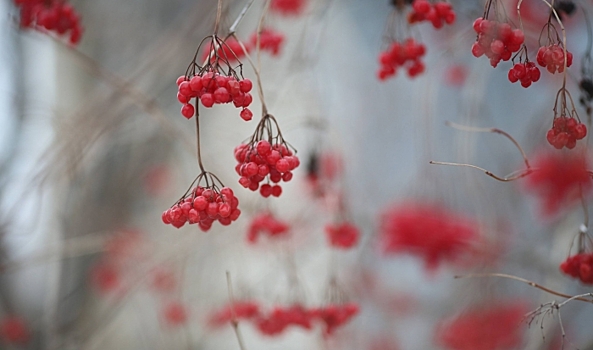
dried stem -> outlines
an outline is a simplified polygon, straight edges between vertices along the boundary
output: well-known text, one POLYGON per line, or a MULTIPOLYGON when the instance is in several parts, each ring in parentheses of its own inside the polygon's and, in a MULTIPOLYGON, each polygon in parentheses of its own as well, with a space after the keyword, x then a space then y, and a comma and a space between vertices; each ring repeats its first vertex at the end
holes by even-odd
POLYGON ((217 13, 215 22, 214 35, 216 36, 218 33, 219 26, 221 21, 222 13, 222 0, 218 0, 217 3, 217 13))
POLYGON ((229 29, 229 34, 228 32, 227 38, 234 36, 237 27, 246 14, 247 12, 250 8, 254 1, 255 0, 250 0, 242 10, 229 29))
POLYGON ((482 274, 471 274, 460 276, 455 276, 456 279, 465 278, 475 278, 494 277, 498 277, 510 279, 522 282, 536 288, 553 295, 568 299, 559 305, 561 305, 569 301, 576 300, 593 304, 593 298, 593 294, 591 293, 580 295, 573 296, 558 292, 538 284, 532 281, 512 275, 499 273, 486 273, 482 274), (585 296, 591 297, 592 299, 586 299, 585 296))
POLYGON ((232 316, 231 323, 237 338, 239 345, 240 350, 246 350, 240 330, 238 326, 238 322, 235 311, 234 306, 235 301, 234 300, 232 285, 231 280, 231 276, 229 271, 226 271, 227 286, 228 290, 229 300, 231 311, 232 316))
POLYGON ((199 167, 200 167, 201 173, 205 173, 205 170, 203 164, 202 164, 200 140, 200 129, 199 120, 198 103, 196 100, 195 106, 195 110, 196 130, 197 154, 197 158, 199 167))
POLYGON ((462 163, 444 162, 434 161, 430 161, 429 164, 441 165, 456 166, 460 166, 472 168, 477 169, 483 171, 487 175, 499 181, 504 182, 508 182, 520 179, 531 174, 533 171, 531 168, 523 170, 518 171, 510 174, 505 177, 501 177, 494 174, 490 171, 475 165, 462 163))
POLYGON ((522 148, 519 144, 511 135, 504 131, 500 129, 496 128, 484 128, 467 126, 448 121, 445 122, 446 125, 459 130, 471 132, 485 132, 501 134, 510 140, 516 147, 520 152, 523 158, 526 168, 529 169, 531 168, 526 154, 522 148))

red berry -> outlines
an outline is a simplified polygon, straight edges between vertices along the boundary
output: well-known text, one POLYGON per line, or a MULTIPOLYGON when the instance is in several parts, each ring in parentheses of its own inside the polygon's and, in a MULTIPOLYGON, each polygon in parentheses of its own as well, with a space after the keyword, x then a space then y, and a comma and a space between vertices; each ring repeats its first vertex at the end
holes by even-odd
POLYGON ((181 113, 185 118, 190 119, 194 115, 195 111, 195 109, 193 105, 189 104, 184 104, 181 109, 181 113))

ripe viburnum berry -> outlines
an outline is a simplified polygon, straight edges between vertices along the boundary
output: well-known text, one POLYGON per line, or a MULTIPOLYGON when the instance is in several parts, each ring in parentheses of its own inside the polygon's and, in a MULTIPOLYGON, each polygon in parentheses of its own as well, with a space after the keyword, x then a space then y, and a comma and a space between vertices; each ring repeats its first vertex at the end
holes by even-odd
POLYGON ((267 197, 271 196, 278 197, 282 194, 282 187, 278 184, 282 181, 287 182, 292 179, 292 171, 300 165, 299 159, 284 140, 274 117, 268 114, 262 118, 249 142, 236 147, 234 152, 235 158, 238 163, 235 168, 236 172, 240 176, 239 183, 244 187, 254 191, 259 189, 260 193, 263 197, 267 197), (266 184, 259 185, 266 179, 266 184))
POLYGON ((560 266, 560 270, 564 273, 570 276, 579 280, 584 284, 593 284, 593 253, 581 253, 576 255, 568 257, 560 266))
POLYGON ((459 214, 450 211, 446 208, 435 204, 411 203, 404 203, 389 209, 383 214, 381 222, 381 234, 384 253, 392 253, 405 252, 416 255, 423 259, 428 269, 434 269, 441 263, 447 261, 456 261, 464 254, 469 252, 479 237, 477 222, 459 214))
POLYGON ((546 137, 548 142, 557 149, 561 149, 564 147, 571 149, 575 148, 577 140, 580 140, 586 137, 587 133, 587 128, 585 124, 572 117, 561 116, 555 118, 551 129, 547 133, 546 137))
MULTIPOLYGON (((281 47, 283 43, 285 38, 283 34, 271 28, 263 28, 260 34, 260 49, 265 51, 269 51, 273 56, 279 55, 281 47)), ((257 47, 257 32, 252 34, 250 41, 250 43, 253 47, 257 47)))
POLYGON ((265 234, 272 238, 284 236, 289 232, 290 226, 286 223, 279 220, 275 218, 271 212, 264 212, 254 217, 249 225, 247 238, 250 243, 255 243, 261 234, 265 234))
POLYGON ((589 172, 589 162, 585 155, 580 153, 566 152, 545 152, 537 156, 532 164, 534 170, 530 175, 526 177, 526 186, 527 190, 534 193, 539 199, 544 215, 551 215, 557 213, 563 206, 567 206, 580 202, 581 194, 586 195, 590 193, 592 187, 591 176, 589 172))
POLYGON ((480 17, 474 21, 473 27, 478 35, 478 40, 472 45, 472 54, 476 57, 480 57, 483 55, 490 59, 491 66, 496 67, 500 61, 509 61, 514 52, 518 52, 524 41, 524 33, 519 29, 512 29, 508 23, 503 23, 492 20, 484 19, 480 17))
MULTIPOLYGON (((552 44, 548 46, 544 46, 540 47, 537 53, 537 61, 540 66, 545 67, 548 71, 553 74, 557 72, 561 74, 564 70, 564 50, 560 45, 556 44, 552 44)), ((569 67, 572 65, 573 57, 572 53, 566 50, 567 65, 565 66, 569 67)))
POLYGON ((348 249, 353 247, 357 244, 359 237, 359 232, 358 228, 351 223, 347 222, 336 224, 330 224, 326 225, 325 230, 326 233, 331 246, 342 249, 348 249))
POLYGON ((67 1, 59 0, 14 0, 15 4, 20 7, 20 24, 22 28, 34 28, 43 31, 52 31, 59 35, 64 35, 69 34, 69 41, 71 45, 76 45, 80 42, 83 31, 80 21, 80 16, 76 10, 67 1))
POLYGON ((383 81, 392 76, 394 76, 399 68, 403 67, 407 68, 408 75, 412 78, 424 72, 425 69, 424 64, 421 59, 425 54, 426 50, 424 45, 415 41, 413 38, 409 38, 401 43, 396 41, 391 44, 387 50, 381 52, 379 59, 381 67, 378 73, 378 78, 383 81))
POLYGON ((411 24, 424 21, 428 21, 432 23, 433 27, 436 29, 442 28, 444 24, 454 24, 456 17, 456 15, 451 4, 444 1, 438 1, 433 4, 426 0, 414 0, 412 3, 412 10, 408 15, 408 22, 411 24))
POLYGON ((453 350, 498 349, 516 349, 522 342, 523 329, 521 326, 524 316, 528 310, 526 305, 521 302, 495 302, 489 301, 487 306, 467 311, 442 323, 438 328, 436 338, 438 343, 447 349, 453 350))
MULTIPOLYGON (((211 227, 214 221, 218 221, 222 225, 226 226, 237 220, 241 213, 238 207, 239 202, 230 188, 224 187, 219 190, 217 186, 211 185, 211 187, 201 187, 199 185, 187 193, 175 204, 162 214, 162 221, 166 224, 170 224, 177 228, 184 227, 185 223, 194 224, 198 224, 201 230, 208 231, 211 227)), ((212 177, 212 184, 214 179, 212 177)))

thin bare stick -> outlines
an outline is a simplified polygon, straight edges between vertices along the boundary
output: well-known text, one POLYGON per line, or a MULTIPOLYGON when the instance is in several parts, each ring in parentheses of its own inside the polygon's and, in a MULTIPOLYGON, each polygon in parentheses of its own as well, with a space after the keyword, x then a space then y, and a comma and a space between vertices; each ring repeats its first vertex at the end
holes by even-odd
POLYGON ((534 282, 517 276, 500 273, 485 273, 483 274, 471 274, 453 277, 457 279, 466 278, 477 278, 494 277, 498 277, 510 279, 522 282, 531 286, 539 289, 553 295, 568 299, 564 302, 571 300, 576 300, 585 302, 593 304, 593 299, 586 299, 585 296, 593 296, 592 292, 583 295, 579 295, 573 296, 558 292, 538 284, 534 282))
POLYGON ((505 177, 501 177, 494 174, 490 171, 475 165, 462 163, 447 162, 433 161, 429 161, 430 164, 438 165, 457 166, 467 167, 477 169, 483 171, 487 175, 499 181, 504 182, 508 182, 516 180, 522 178, 531 174, 533 170, 531 168, 515 172, 505 177))
POLYGON ((222 15, 222 0, 218 0, 217 3, 217 13, 215 22, 214 35, 216 36, 218 33, 218 31, 222 15))
POLYGON ((234 306, 234 299, 232 286, 230 272, 226 271, 227 286, 228 290, 230 307, 232 316, 231 323, 237 338, 239 345, 240 350, 246 350, 240 330, 238 326, 238 322, 235 311, 234 306))
POLYGON ((239 15, 229 29, 229 33, 227 37, 234 35, 237 27, 244 17, 254 2, 254 0, 250 0, 242 10, 239 15))
POLYGON ((519 144, 511 135, 504 131, 500 129, 496 128, 489 128, 475 127, 467 126, 448 121, 444 122, 448 126, 459 130, 471 132, 484 132, 500 134, 504 136, 510 140, 516 147, 520 152, 523 158, 525 164, 528 169, 531 168, 526 154, 522 148, 519 144))

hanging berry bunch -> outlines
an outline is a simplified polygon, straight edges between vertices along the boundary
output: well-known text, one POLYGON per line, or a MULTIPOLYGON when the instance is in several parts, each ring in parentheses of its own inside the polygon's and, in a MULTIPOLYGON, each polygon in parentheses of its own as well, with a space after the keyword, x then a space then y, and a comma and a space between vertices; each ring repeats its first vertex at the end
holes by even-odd
POLYGON ((287 182, 291 180, 293 176, 292 171, 298 167, 300 163, 299 159, 296 155, 296 150, 285 141, 275 118, 271 114, 266 114, 260 121, 254 133, 247 143, 237 146, 234 151, 235 157, 238 163, 235 169, 240 176, 239 183, 244 187, 254 191, 260 190, 260 194, 264 197, 272 196, 276 197, 280 196, 282 192, 282 187, 278 184, 282 181, 287 182), (265 183, 260 185, 265 179, 265 183))
POLYGON ((414 0, 412 3, 412 10, 408 15, 408 22, 411 24, 419 22, 427 21, 431 23, 435 29, 440 29, 446 24, 450 25, 454 23, 456 18, 456 15, 451 4, 445 1, 437 1, 433 3, 427 0, 414 0))
POLYGON ((186 224, 198 224, 203 231, 208 231, 215 220, 225 226, 238 219, 241 213, 238 207, 239 201, 234 195, 232 189, 225 187, 222 183, 214 174, 204 171, 195 179, 190 188, 177 202, 162 214, 162 219, 165 224, 170 224, 178 229, 186 224), (193 184, 197 184, 195 188, 193 184))
POLYGON ((561 149, 564 147, 571 149, 576 147, 577 140, 580 140, 586 137, 587 133, 587 128, 585 124, 581 122, 569 92, 563 87, 558 92, 556 98, 556 102, 554 106, 554 118, 551 129, 546 134, 547 141, 556 149, 561 149), (569 103, 571 107, 569 108, 569 103))
POLYGON ((520 81, 521 85, 525 88, 528 88, 531 84, 537 82, 541 78, 541 73, 538 67, 532 62, 527 61, 523 63, 520 62, 515 64, 510 70, 508 74, 508 78, 511 83, 515 83, 520 81))
POLYGON ((297 16, 301 14, 304 10, 306 6, 307 2, 306 0, 271 0, 270 6, 270 10, 274 13, 279 14, 283 16, 297 16))
MULTIPOLYGON (((271 28, 263 28, 260 34, 259 39, 259 46, 261 50, 269 51, 270 54, 274 56, 279 56, 281 47, 284 42, 285 38, 284 34, 271 28)), ((250 43, 253 47, 257 47, 258 36, 257 33, 253 33, 250 39, 250 43)))
POLYGON ((73 45, 77 45, 81 39, 83 31, 80 21, 80 16, 70 3, 66 1, 60 0, 14 0, 15 5, 20 6, 20 24, 22 28, 33 28, 42 31, 50 31, 62 36, 68 35, 69 42, 73 45))
POLYGON ((587 233, 587 218, 586 221, 581 227, 577 236, 578 253, 576 255, 570 256, 560 265, 560 270, 565 274, 571 277, 579 280, 584 284, 593 285, 593 253, 591 253, 593 244, 591 238, 587 233))
MULTIPOLYGON (((244 79, 242 75, 242 64, 238 63, 233 67, 232 62, 239 62, 239 58, 230 45, 216 35, 212 35, 204 39, 197 50, 193 60, 188 67, 185 75, 177 78, 178 91, 177 98, 183 105, 180 113, 189 120, 197 112, 191 102, 193 98, 198 99, 204 107, 209 108, 216 104, 222 104, 233 103, 235 107, 242 109, 240 115, 243 120, 250 121, 253 115, 248 107, 253 99, 251 95, 252 83, 249 79, 244 79), (201 47, 208 39, 210 51, 202 67, 196 60, 201 47)), ((241 50, 241 55, 246 54, 241 50)))
POLYGON ((573 57, 572 53, 564 49, 564 46, 559 34, 551 20, 551 16, 548 21, 544 26, 540 35, 540 46, 537 53, 537 63, 552 74, 564 72, 565 67, 567 68, 572 65, 573 57), (541 45, 541 42, 544 32, 546 32, 547 41, 547 45, 541 45), (565 53, 566 55, 566 61, 565 58, 565 53))
POLYGON ((286 236, 289 231, 290 227, 288 224, 278 219, 270 212, 262 212, 253 218, 249 226, 248 231, 247 238, 249 243, 255 243, 260 235, 264 234, 270 236, 268 237, 274 238, 286 236))
POLYGON ((411 36, 410 29, 410 25, 404 17, 404 14, 408 5, 401 1, 394 2, 395 8, 392 13, 386 27, 385 41, 387 48, 379 54, 379 58, 380 68, 377 74, 379 80, 383 81, 395 75, 399 69, 403 68, 407 70, 408 76, 412 78, 417 76, 424 72, 425 68, 422 59, 426 52, 425 46, 417 41, 411 36))
POLYGON ((510 60, 513 54, 521 49, 521 47, 524 42, 524 33, 519 29, 512 29, 510 24, 487 19, 487 11, 485 16, 479 18, 474 21, 473 28, 478 36, 477 40, 472 47, 472 54, 477 58, 484 55, 489 59, 492 67, 496 67, 501 60, 506 61, 510 60))

